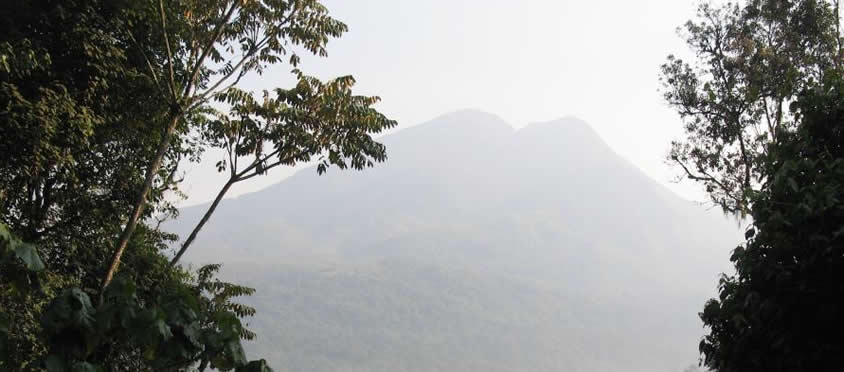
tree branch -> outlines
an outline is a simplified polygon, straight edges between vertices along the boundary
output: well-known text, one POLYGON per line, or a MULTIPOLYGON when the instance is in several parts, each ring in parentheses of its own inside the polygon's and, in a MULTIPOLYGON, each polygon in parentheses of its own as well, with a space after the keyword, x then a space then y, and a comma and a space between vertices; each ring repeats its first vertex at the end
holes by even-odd
POLYGON ((839 0, 835 0, 834 3, 835 9, 834 13, 836 21, 836 36, 837 46, 836 61, 835 59, 837 71, 841 72, 842 47, 842 43, 840 29, 841 18, 840 17, 840 7, 839 0))
POLYGON ((161 90, 160 82, 149 58, 146 53, 134 37, 130 29, 126 29, 127 34, 128 34, 130 39, 135 46, 140 52, 143 56, 150 73, 150 75, 155 83, 157 88, 161 90))
POLYGON ((144 182, 135 202, 130 217, 120 235, 111 258, 111 262, 103 278, 100 290, 100 295, 110 283, 116 271, 119 266, 121 257, 125 250, 129 240, 135 229, 146 204, 148 195, 156 175, 161 166, 161 162, 169 147, 172 135, 182 115, 181 111, 171 111, 170 117, 165 132, 155 155, 151 160, 146 172, 144 182))
POLYGON ((204 226, 210 218, 227 192, 233 184, 238 181, 234 178, 230 178, 217 194, 214 200, 192 231, 170 263, 171 266, 175 265, 193 242, 196 238, 199 232, 204 226))
POLYGON ((688 178, 694 180, 694 181, 711 182, 713 183, 723 190, 726 196, 744 205, 744 201, 739 199, 732 195, 731 190, 722 183, 715 178, 704 171, 700 169, 697 170, 704 176, 693 174, 688 168, 678 157, 675 156, 671 158, 678 164, 679 164, 686 174, 688 178))
POLYGON ((237 7, 238 1, 233 1, 230 8, 216 28, 211 39, 209 41, 203 49, 202 47, 202 52, 189 73, 190 79, 186 81, 183 97, 187 98, 190 94, 191 89, 195 83, 205 59, 221 35, 223 30, 230 20, 237 7))
MULTIPOLYGON (((236 63, 231 72, 222 77, 203 93, 199 94, 197 101, 199 102, 203 102, 211 96, 219 86, 234 75, 234 73, 240 71, 236 80, 220 91, 222 92, 227 90, 238 83, 245 74, 241 68, 243 64, 264 48, 270 39, 271 35, 267 34, 262 40, 255 44, 255 45, 251 50, 244 54, 238 63, 236 63)), ((289 23, 300 9, 297 2, 290 14, 290 15, 274 27, 279 28, 289 23)))
MULTIPOLYGON (((261 159, 257 159, 251 165, 244 170, 230 177, 226 183, 217 194, 214 200, 192 231, 170 263, 171 266, 176 264, 195 240, 201 230, 208 221, 230 188, 236 183, 249 179, 260 174, 256 172, 246 175, 249 171, 255 168, 259 161, 265 161, 279 152, 281 150, 276 150, 261 159)), ((290 157, 286 159, 275 162, 263 169, 267 170, 273 168, 288 161, 290 157)))
POLYGON ((166 25, 166 13, 164 7, 163 0, 159 0, 159 7, 161 19, 162 32, 164 39, 168 58, 169 80, 168 84, 169 86, 172 98, 176 102, 178 102, 178 96, 176 92, 175 79, 174 68, 173 70, 174 61, 172 51, 170 45, 168 33, 166 25))
MULTIPOLYGON (((260 174, 261 173, 255 172, 252 173, 247 175, 244 172, 242 176, 241 175, 237 181, 238 182, 250 179, 260 174)), ((264 167, 263 170, 266 171, 275 167, 290 159, 286 159, 285 161, 280 160, 276 162, 264 167)))

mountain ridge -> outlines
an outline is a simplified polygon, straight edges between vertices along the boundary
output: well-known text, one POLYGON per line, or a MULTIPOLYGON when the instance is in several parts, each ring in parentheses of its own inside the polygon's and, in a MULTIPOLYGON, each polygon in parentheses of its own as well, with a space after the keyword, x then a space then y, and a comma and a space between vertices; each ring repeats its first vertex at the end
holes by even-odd
MULTIPOLYGON (((461 124, 466 117, 474 118, 470 121, 477 125, 480 116, 488 120, 480 123, 496 131, 498 135, 505 134, 513 136, 512 141, 516 141, 516 137, 532 134, 538 131, 557 131, 574 129, 602 149, 610 152, 619 159, 649 178, 653 183, 687 204, 698 204, 698 202, 685 199, 646 174, 636 165, 613 150, 589 123, 573 115, 566 115, 555 119, 530 122, 520 127, 515 126, 496 115, 479 109, 465 108, 442 114, 419 124, 404 128, 380 137, 378 141, 387 143, 388 162, 389 164, 391 152, 398 146, 389 146, 389 142, 393 142, 407 136, 412 136, 420 131, 431 130, 432 126, 439 130, 447 130, 452 133, 455 128, 453 124, 461 124)), ((224 199, 224 202, 251 198, 253 194, 260 193, 278 186, 287 180, 308 173, 315 173, 316 165, 310 165, 296 171, 280 181, 260 189, 224 199)), ((211 201, 185 206, 183 210, 200 209, 207 208, 211 201)), ((341 173, 345 174, 354 172, 330 169, 329 172, 341 173)), ((376 168, 385 164, 375 164, 376 168)))
MULTIPOLYGON (((264 190, 224 201, 185 257, 190 263, 228 262, 227 276, 258 288, 258 295, 250 300, 259 310, 255 323, 270 341, 252 345, 250 350, 269 355, 276 365, 291 365, 290 371, 412 371, 465 370, 526 371, 554 369, 624 371, 675 371, 695 361, 700 328, 696 315, 707 296, 713 296, 718 272, 728 269, 727 257, 740 236, 731 223, 680 198, 613 151, 587 123, 571 117, 532 124, 517 130, 495 115, 463 109, 381 138, 390 156, 386 163, 361 171, 300 172, 264 190), (615 348, 611 351, 599 351, 603 344, 615 348)), ((184 222, 196 221, 202 206, 181 211, 184 222)), ((189 225, 167 225, 182 236, 189 225)))

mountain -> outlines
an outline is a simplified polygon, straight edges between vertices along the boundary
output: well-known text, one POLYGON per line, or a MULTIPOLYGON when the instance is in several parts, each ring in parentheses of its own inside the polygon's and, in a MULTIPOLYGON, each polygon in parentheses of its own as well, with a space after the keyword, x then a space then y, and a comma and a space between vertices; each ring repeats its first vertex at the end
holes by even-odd
MULTIPOLYGON (((251 301, 259 310, 251 325, 260 335, 249 351, 269 358, 277 371, 678 371, 697 360, 697 344, 703 332, 696 316, 706 298, 713 296, 718 273, 727 269, 729 253, 739 240, 735 225, 719 215, 676 196, 613 152, 586 122, 573 118, 530 124, 518 130, 494 115, 465 109, 383 137, 389 153, 388 162, 362 172, 332 170, 320 177, 310 168, 262 191, 224 201, 185 258, 194 263, 226 262, 227 276, 258 289, 251 301)), ((168 227, 184 236, 207 206, 182 209, 180 219, 168 227)))

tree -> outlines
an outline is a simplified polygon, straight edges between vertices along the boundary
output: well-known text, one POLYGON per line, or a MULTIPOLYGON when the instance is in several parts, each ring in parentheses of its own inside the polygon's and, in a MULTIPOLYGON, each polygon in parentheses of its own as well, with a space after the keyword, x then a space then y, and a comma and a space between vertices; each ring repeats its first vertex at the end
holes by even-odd
POLYGON ((4 350, 0 369, 39 370, 43 367, 121 370, 171 370, 192 366, 222 370, 267 370, 262 361, 246 362, 239 340, 254 337, 239 321, 253 311, 230 300, 252 290, 212 279, 216 265, 191 273, 176 263, 213 211, 209 211, 172 261, 166 253, 176 237, 157 230, 150 217, 175 212, 165 195, 178 190, 182 160, 198 161, 204 149, 215 147, 227 149, 229 181, 218 196, 217 204, 231 184, 264 174, 275 166, 319 159, 320 174, 330 165, 360 169, 386 159, 386 150, 370 136, 396 124, 372 108, 379 98, 352 95, 353 77, 344 77, 322 82, 299 71, 299 52, 325 56, 327 41, 344 33, 347 26, 329 16, 327 10, 316 0, 264 1, 193 1, 17 0, 4 3, 0 15, 0 147, 0 226, 20 243, 0 254, 0 336, 4 350), (237 86, 242 78, 284 61, 290 64, 298 81, 291 89, 275 88, 260 100, 237 86), (38 257, 46 269, 35 272, 27 258, 38 257))
MULTIPOLYGON (((148 74, 158 85, 169 110, 161 128, 164 134, 146 168, 143 183, 139 189, 127 221, 115 245, 110 264, 103 278, 102 288, 106 287, 116 271, 131 236, 141 218, 149 196, 172 142, 182 138, 176 130, 181 124, 202 132, 207 122, 219 122, 232 124, 232 120, 209 104, 214 100, 223 102, 236 110, 240 116, 237 122, 248 123, 254 117, 263 118, 263 125, 235 125, 214 142, 227 144, 235 157, 254 155, 254 162, 243 171, 270 169, 266 162, 276 158, 279 164, 290 165, 309 159, 311 155, 327 151, 330 164, 345 165, 344 157, 351 158, 354 167, 362 157, 364 166, 386 158, 384 149, 374 143, 370 136, 396 124, 369 107, 378 101, 378 97, 352 97, 350 90, 353 79, 344 78, 325 84, 294 69, 299 82, 296 89, 285 94, 277 90, 279 98, 274 104, 256 105, 251 93, 238 89, 239 80, 251 73, 261 74, 269 66, 287 61, 292 67, 297 67, 300 61, 296 48, 321 56, 327 56, 326 45, 330 38, 341 36, 348 28, 345 24, 329 16, 326 8, 316 0, 257 1, 232 0, 228 1, 200 0, 188 2, 159 0, 156 5, 160 15, 160 31, 167 57, 159 61, 147 58, 148 74), (333 135, 286 136, 284 131, 294 127, 310 132, 334 131, 333 135), (308 147, 307 155, 287 153, 281 150, 308 147), (274 146, 274 150, 263 152, 265 139, 274 146), (246 139, 249 143, 235 144, 231 140, 237 137, 246 139), (313 89, 323 86, 328 89, 313 89)), ((232 183, 240 181, 246 175, 233 175, 224 187, 218 199, 226 192, 232 183)), ((186 243, 174 260, 174 264, 190 243, 186 243)), ((199 229, 207 220, 207 214, 199 223, 199 229)))
POLYGON ((777 141, 780 136, 794 130, 797 124, 788 109, 798 93, 814 83, 822 81, 831 69, 840 65, 841 50, 837 6, 822 0, 751 0, 743 5, 731 3, 717 8, 705 2, 698 7, 697 19, 686 23, 681 31, 697 60, 693 64, 671 55, 661 69, 664 98, 680 115, 684 122, 686 139, 672 143, 668 159, 682 169, 685 176, 702 184, 713 202, 728 212, 743 215, 748 211, 750 195, 767 181, 766 174, 760 167, 768 145, 777 141))
MULTIPOLYGON (((42 335, 30 335, 46 344, 46 355, 38 358, 37 363, 21 364, 15 357, 14 342, 16 322, 28 313, 0 312, 0 366, 4 370, 40 370, 41 365, 48 371, 103 371, 110 370, 153 371, 177 371, 195 365, 202 372, 208 367, 223 371, 250 372, 272 371, 263 360, 247 362, 240 340, 254 338, 255 334, 243 327, 240 318, 254 315, 254 308, 232 302, 233 298, 253 293, 253 289, 219 281, 213 277, 220 265, 210 265, 199 268, 195 277, 178 271, 167 280, 158 280, 155 286, 142 287, 150 278, 132 277, 123 272, 107 290, 101 303, 94 303, 85 291, 77 287, 63 289, 44 309, 40 323, 42 335)), ((48 272, 33 245, 22 242, 0 222, 0 264, 14 270, 2 272, 3 279, 12 279, 13 287, 0 287, 2 295, 25 301, 37 290, 48 272)), ((158 254, 151 257, 162 268, 170 269, 164 256, 158 254)))
MULTIPOLYGON (((19 266, 7 260, 0 264, 0 307, 14 319, 8 354, 16 359, 15 369, 28 370, 46 348, 41 339, 40 314, 54 296, 64 288, 77 287, 89 291, 98 287, 102 261, 118 227, 113 222, 122 219, 131 205, 130 198, 143 179, 137 172, 152 154, 160 136, 155 124, 162 113, 154 111, 156 96, 153 82, 140 73, 145 66, 139 50, 127 48, 130 43, 121 26, 129 19, 141 25, 148 14, 134 2, 75 0, 71 1, 9 1, 0 6, 0 154, 0 220, 25 241, 36 247, 48 270, 34 291, 23 291, 24 283, 15 284, 19 266), (16 286, 18 295, 11 293, 16 286)), ((146 230, 135 242, 144 248, 124 259, 136 267, 147 264, 159 246, 140 243, 164 237, 146 230)), ((188 147, 176 143, 162 170, 168 172, 188 147)), ((168 209, 161 187, 151 193, 151 210, 168 209)), ((171 276, 165 270, 146 271, 145 283, 155 283, 171 276)), ((148 45, 142 53, 161 56, 161 45, 148 45)))
POLYGON ((805 89, 794 105, 795 119, 799 124, 794 131, 783 133, 769 146, 760 168, 768 181, 761 190, 751 194, 753 226, 746 234, 747 242, 735 250, 731 258, 736 270, 735 276, 723 276, 719 286, 719 299, 709 300, 700 316, 710 331, 700 345, 705 364, 716 371, 795 371, 830 370, 844 364, 844 342, 840 337, 844 329, 841 317, 844 312, 844 187, 844 83, 835 73, 828 73, 825 83, 805 89))
MULTIPOLYGON (((66 259, 89 250, 93 260, 100 260, 104 252, 95 247, 108 244, 115 228, 109 221, 119 220, 131 206, 130 197, 144 180, 136 173, 153 153, 161 135, 157 127, 159 118, 167 111, 155 111, 157 96, 153 82, 141 73, 145 65, 132 50, 122 28, 128 17, 139 23, 146 16, 142 9, 128 3, 78 0, 72 1, 4 2, 2 39, 0 43, 0 100, 2 104, 0 134, 0 172, 5 175, 0 180, 0 220, 6 223, 26 241, 36 243, 53 270, 61 270, 70 273, 79 262, 66 259), (85 247, 57 246, 53 244, 67 238, 85 247)), ((164 171, 169 172, 187 150, 178 143, 165 163, 164 171)), ((165 209, 168 205, 162 197, 163 187, 151 193, 150 201, 154 209, 165 209)), ((143 54, 160 54, 162 49, 152 45, 144 49, 143 54)))
POLYGON ((844 345, 837 336, 844 330, 839 318, 844 312, 842 236, 844 157, 842 135, 844 112, 838 3, 814 0, 777 1, 752 0, 743 5, 731 4, 718 8, 701 4, 697 20, 685 24, 687 39, 699 62, 693 66, 671 55, 662 68, 665 100, 677 109, 686 124, 687 140, 673 143, 669 159, 680 166, 687 177, 703 184, 713 201, 728 212, 751 217, 752 225, 746 232, 746 243, 734 250, 731 259, 737 272, 733 276, 721 275, 718 298, 708 301, 700 315, 709 332, 700 343, 703 365, 720 372, 829 370, 842 364, 844 345))
POLYGON ((374 141, 369 134, 396 125, 370 106, 378 101, 376 97, 354 96, 350 90, 355 80, 350 76, 342 77, 325 83, 297 72, 299 82, 293 89, 275 89, 275 98, 265 91, 263 101, 259 103, 250 96, 239 90, 233 89, 219 95, 218 99, 233 106, 228 113, 220 113, 204 127, 204 136, 211 145, 224 149, 227 157, 217 163, 218 171, 228 170, 228 179, 196 226, 183 243, 171 262, 176 263, 186 251, 232 185, 263 174, 280 165, 292 166, 299 162, 306 162, 319 155, 317 172, 323 174, 331 164, 343 168, 363 169, 386 159, 386 151, 383 145, 374 141))

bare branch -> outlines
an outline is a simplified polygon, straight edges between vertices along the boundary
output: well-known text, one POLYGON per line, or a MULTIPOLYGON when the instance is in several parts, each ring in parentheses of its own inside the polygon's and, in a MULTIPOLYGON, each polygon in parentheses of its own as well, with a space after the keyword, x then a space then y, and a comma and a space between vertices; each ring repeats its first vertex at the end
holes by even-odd
MULTIPOLYGON (((214 94, 217 89, 226 81, 232 77, 237 71, 238 75, 235 81, 218 91, 223 92, 238 84, 241 79, 246 73, 241 69, 245 63, 263 49, 269 41, 272 36, 268 34, 246 53, 241 58, 235 65, 229 73, 224 75, 220 79, 204 92, 198 95, 196 102, 200 104, 205 102, 208 98, 214 94)), ((275 27, 279 28, 291 22, 294 17, 300 9, 297 3, 289 15, 275 27)))
POLYGON ((185 82, 185 86, 183 94, 184 99, 188 97, 192 88, 195 83, 204 62, 214 45, 222 34, 223 30, 230 20, 234 13, 237 7, 238 1, 233 1, 231 6, 219 24, 217 25, 213 35, 204 48, 202 48, 202 52, 188 75, 190 78, 185 82))
POLYGON ((240 179, 244 175, 258 166, 258 164, 264 162, 274 156, 280 153, 281 149, 277 149, 262 157, 258 157, 247 167, 242 171, 237 174, 237 178, 240 179))
POLYGON ((698 169, 701 175, 694 174, 685 164, 676 157, 671 158, 678 164, 679 164, 686 174, 688 178, 696 181, 709 182, 713 183, 723 190, 724 194, 731 199, 735 200, 740 203, 744 205, 744 201, 739 199, 732 195, 730 189, 714 177, 710 175, 701 169, 698 169))
POLYGON ((229 189, 236 181, 232 178, 230 178, 217 194, 214 200, 192 231, 170 263, 171 266, 175 265, 193 242, 202 228, 210 218, 229 189))
MULTIPOLYGON (((291 159, 288 159, 290 158, 283 160, 281 160, 277 161, 263 168, 264 171, 267 171, 279 165, 284 164, 291 159)), ((254 173, 243 176, 239 177, 236 182, 247 180, 256 176, 260 175, 260 173, 256 172, 252 172, 254 173)))
POLYGON ((127 33, 130 39, 135 46, 140 52, 144 58, 150 74, 158 89, 161 90, 160 82, 156 73, 149 58, 144 50, 137 41, 134 36, 130 30, 126 29, 126 33, 127 33))
POLYGON ((174 60, 170 44, 166 23, 166 13, 164 7, 163 0, 159 0, 159 7, 161 19, 162 33, 164 38, 168 59, 169 79, 168 86, 169 86, 171 95, 174 101, 178 101, 176 90, 175 81, 175 77, 173 65, 174 65, 174 60))
POLYGON ((235 81, 222 90, 222 92, 235 85, 236 85, 245 74, 241 69, 242 65, 251 57, 254 52, 250 51, 250 53, 245 54, 240 60, 232 69, 229 73, 224 75, 220 79, 204 92, 198 95, 194 102, 194 105, 202 104, 209 98, 220 85, 234 75, 235 72, 238 72, 238 76, 235 81))

